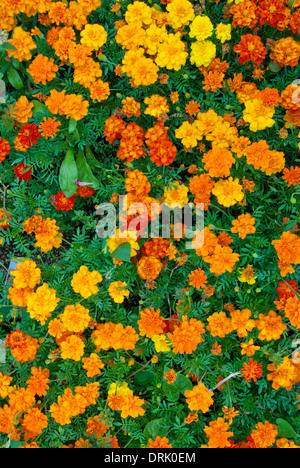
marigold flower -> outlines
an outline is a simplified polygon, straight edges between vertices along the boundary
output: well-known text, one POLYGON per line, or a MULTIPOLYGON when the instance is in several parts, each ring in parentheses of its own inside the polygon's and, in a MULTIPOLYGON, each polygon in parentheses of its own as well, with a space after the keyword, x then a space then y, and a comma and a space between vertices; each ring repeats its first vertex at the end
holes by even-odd
POLYGON ((50 118, 44 117, 38 128, 42 136, 46 138, 46 139, 53 138, 57 135, 58 130, 59 126, 60 128, 61 122, 57 121, 56 118, 50 118))
POLYGON ((254 320, 250 318, 252 314, 250 310, 248 309, 244 309, 240 310, 235 310, 231 311, 231 323, 234 330, 237 330, 237 334, 240 338, 248 336, 248 332, 252 331, 256 324, 254 320))
POLYGON ((216 312, 209 316, 207 320, 208 320, 208 326, 206 327, 212 336, 219 336, 220 338, 224 338, 227 334, 231 333, 234 329, 231 319, 227 317, 226 313, 222 311, 220 313, 216 312))
POLYGON ((203 67, 208 67, 213 59, 216 55, 216 45, 212 41, 206 40, 201 41, 192 42, 191 47, 190 60, 191 64, 195 64, 198 67, 205 66, 203 67))
POLYGON ((27 71, 31 76, 36 84, 41 83, 44 85, 48 82, 54 79, 58 70, 58 66, 55 64, 53 59, 45 56, 41 54, 38 54, 31 63, 27 71))
POLYGON ((155 63, 162 68, 166 68, 169 70, 174 70, 178 71, 181 67, 185 65, 188 54, 185 49, 185 45, 181 39, 180 33, 170 33, 165 41, 158 46, 157 55, 155 59, 155 63))
POLYGON ((282 179, 289 185, 287 186, 291 186, 299 184, 300 186, 300 167, 294 166, 289 167, 291 168, 284 168, 283 173, 282 179))
POLYGON ((28 388, 31 392, 33 395, 44 396, 47 394, 47 390, 49 389, 49 385, 48 384, 50 380, 49 379, 50 373, 49 369, 42 369, 41 367, 37 368, 32 366, 31 371, 31 375, 29 379, 28 379, 26 383, 28 388))
POLYGON ((231 444, 228 438, 234 436, 233 432, 228 431, 229 427, 229 423, 225 423, 224 419, 219 417, 216 421, 211 421, 207 427, 207 425, 203 428, 209 440, 208 445, 209 448, 228 448, 231 444))
POLYGON ((13 378, 0 372, 0 397, 4 399, 5 398, 9 395, 10 390, 12 390, 12 387, 10 387, 10 383, 12 382, 13 378))
POLYGON ((162 269, 162 264, 159 259, 153 256, 143 256, 137 263, 137 272, 140 277, 141 278, 145 280, 153 280, 157 279, 162 269))
POLYGON ((40 411, 41 410, 37 408, 33 408, 28 410, 26 414, 24 416, 22 422, 22 429, 32 434, 30 438, 34 438, 36 437, 47 427, 48 423, 48 419, 46 415, 40 411))
POLYGON ((31 102, 30 104, 26 96, 21 96, 15 104, 14 108, 13 109, 14 116, 17 122, 22 123, 27 123, 28 121, 32 116, 32 110, 34 106, 31 102))
POLYGON ((61 357, 64 359, 70 359, 76 361, 80 361, 80 360, 84 353, 84 342, 80 338, 75 335, 70 335, 72 336, 67 337, 65 341, 62 342, 60 346, 61 352, 61 357))
POLYGON ((13 35, 12 39, 8 39, 8 43, 12 44, 17 50, 7 50, 7 56, 12 57, 21 62, 24 60, 30 60, 32 55, 32 50, 36 48, 36 45, 31 36, 29 32, 23 30, 22 27, 19 26, 14 28, 13 35))
POLYGON ((255 340, 251 339, 247 342, 249 343, 241 342, 241 353, 242 355, 246 355, 249 357, 253 356, 258 349, 260 349, 260 346, 258 346, 254 345, 254 341, 255 340))
POLYGON ((192 271, 189 275, 189 282, 190 286, 194 287, 198 289, 202 289, 204 288, 206 283, 207 283, 207 277, 204 272, 205 271, 200 268, 199 269, 192 271))
POLYGON ((300 329, 300 301, 298 296, 296 295, 293 296, 288 298, 286 301, 284 308, 285 315, 289 320, 292 326, 297 327, 295 328, 300 329))
POLYGON ((265 128, 269 128, 273 126, 275 122, 272 118, 275 112, 274 107, 270 106, 266 106, 261 100, 257 99, 252 99, 254 100, 249 100, 245 102, 245 109, 243 115, 244 121, 250 123, 250 130, 255 132, 259 130, 264 130, 265 128))
POLYGON ((285 356, 283 360, 280 364, 273 363, 268 365, 267 368, 271 372, 267 375, 267 379, 272 382, 272 386, 276 391, 280 388, 284 388, 289 391, 298 380, 295 366, 292 360, 285 356))
POLYGON ((80 304, 74 305, 69 305, 65 307, 63 314, 60 315, 59 318, 67 331, 77 333, 81 333, 87 328, 91 318, 89 314, 89 310, 85 308, 80 304))
POLYGON ((268 421, 263 422, 265 423, 260 422, 254 426, 257 429, 253 429, 251 432, 251 436, 254 442, 256 448, 267 448, 273 445, 278 434, 277 426, 268 422, 268 421))
POLYGON ((189 27, 190 29, 189 36, 193 38, 196 38, 197 41, 200 41, 205 40, 212 36, 213 30, 214 28, 212 23, 209 17, 205 16, 197 15, 190 24, 189 27))
POLYGON ((262 365, 257 363, 257 361, 253 361, 251 357, 248 362, 249 363, 244 362, 243 367, 241 370, 241 374, 245 379, 246 382, 248 382, 252 379, 253 379, 255 383, 263 374, 262 367, 262 365))
POLYGON ((170 445, 169 442, 168 438, 164 437, 157 436, 154 440, 150 438, 149 441, 149 447, 147 448, 171 448, 173 447, 171 443, 170 445))
POLYGON ((31 318, 36 320, 42 324, 40 325, 44 325, 45 323, 51 315, 51 314, 56 308, 60 300, 60 299, 56 297, 56 291, 48 287, 50 286, 46 283, 41 286, 33 293, 28 297, 27 305, 27 309, 31 318))
POLYGON ((211 177, 226 177, 230 175, 230 170, 235 161, 231 152, 225 148, 214 147, 214 148, 205 153, 201 161, 204 163, 204 169, 208 172, 211 177))
POLYGON ((155 335, 159 335, 163 333, 165 325, 164 321, 164 317, 160 316, 160 309, 156 310, 152 307, 149 309, 145 309, 140 312, 140 320, 137 321, 139 328, 139 334, 146 337, 151 338, 155 335))
POLYGON ((1 137, 0 138, 0 163, 1 163, 5 160, 6 156, 10 153, 10 149, 11 149, 10 145, 8 141, 1 137))
POLYGON ((98 50, 106 43, 107 37, 107 33, 103 26, 98 24, 87 24, 84 28, 80 33, 81 37, 81 43, 89 47, 93 50, 98 50))
POLYGON ((260 37, 252 34, 245 34, 247 35, 242 35, 239 44, 235 45, 233 51, 239 53, 239 61, 242 65, 247 61, 255 61, 258 65, 262 63, 267 53, 267 49, 264 46, 262 42, 260 37))
POLYGON ((193 390, 186 390, 184 394, 188 406, 191 411, 200 411, 204 413, 208 412, 210 407, 214 403, 213 398, 214 393, 209 391, 203 383, 199 383, 199 384, 193 387, 193 390))
POLYGON ((238 233, 239 237, 243 239, 249 234, 256 232, 255 223, 255 218, 251 218, 251 215, 248 213, 240 215, 237 219, 238 220, 233 220, 232 223, 231 232, 236 233, 238 233))
POLYGON ((168 17, 169 23, 174 30, 178 29, 188 24, 193 20, 195 16, 193 6, 193 4, 187 0, 174 0, 167 5, 168 17))
POLYGON ((226 207, 232 206, 238 202, 242 201, 244 197, 244 193, 243 192, 242 187, 239 183, 239 181, 236 177, 234 180, 232 176, 227 179, 221 179, 217 181, 212 189, 212 194, 216 196, 220 204, 226 207))
POLYGON ((205 331, 204 326, 201 321, 191 318, 193 319, 188 320, 187 316, 184 315, 181 322, 175 328, 172 333, 168 333, 168 337, 172 343, 174 353, 185 354, 183 353, 190 354, 196 350, 198 344, 204 341, 201 336, 205 331))
POLYGON ((16 269, 11 272, 11 275, 14 277, 13 286, 18 289, 23 288, 27 288, 34 289, 36 285, 40 283, 41 279, 41 270, 37 266, 35 262, 31 260, 25 260, 25 261, 17 264, 16 269))
POLYGON ((97 375, 100 375, 100 369, 104 369, 104 364, 96 353, 91 353, 89 357, 87 358, 82 358, 83 366, 84 369, 87 370, 87 377, 93 377, 97 375))
POLYGON ((74 274, 71 283, 71 285, 74 291, 79 294, 86 299, 92 295, 97 293, 99 290, 97 286, 95 286, 103 280, 102 275, 97 271, 90 272, 87 267, 83 265, 80 268, 78 272, 74 274))
POLYGON ((171 207, 177 206, 183 208, 184 204, 188 203, 188 189, 185 185, 180 183, 181 182, 175 181, 177 182, 172 183, 167 187, 165 187, 164 194, 164 203, 171 207))
POLYGON ((68 197, 61 191, 59 191, 55 196, 54 201, 54 205, 56 208, 56 210, 67 211, 69 211, 73 209, 76 201, 76 196, 68 197))
POLYGON ((283 332, 287 327, 282 322, 281 316, 276 314, 276 312, 271 310, 268 315, 260 314, 257 323, 257 327, 260 332, 258 336, 259 339, 268 341, 275 340, 279 339, 283 332))
POLYGON ((219 41, 220 39, 221 44, 223 44, 231 39, 231 24, 229 24, 219 23, 216 28, 216 36, 219 41))
POLYGON ((126 296, 127 297, 128 297, 130 293, 128 289, 126 289, 127 283, 125 282, 120 281, 116 281, 111 283, 108 289, 109 293, 109 295, 113 298, 114 302, 119 303, 123 303, 126 296))

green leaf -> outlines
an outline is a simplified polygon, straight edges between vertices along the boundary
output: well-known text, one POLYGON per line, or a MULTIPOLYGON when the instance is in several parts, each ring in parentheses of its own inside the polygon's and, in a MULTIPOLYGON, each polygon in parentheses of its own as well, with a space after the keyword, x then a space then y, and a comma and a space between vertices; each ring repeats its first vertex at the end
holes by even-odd
POLYGON ((74 119, 70 119, 69 124, 69 133, 72 133, 76 131, 77 127, 77 121, 74 119))
POLYGON ((95 189, 95 190, 99 188, 99 183, 98 179, 94 176, 90 167, 88 163, 87 162, 86 158, 82 149, 79 149, 76 161, 76 163, 78 171, 78 179, 82 182, 88 183, 91 188, 95 189))
POLYGON ((60 169, 59 178, 59 182, 61 190, 69 199, 76 192, 77 188, 76 181, 78 178, 78 171, 74 156, 74 152, 73 149, 69 149, 63 161, 60 169))
POLYGON ((136 374, 134 378, 135 384, 139 385, 143 387, 146 387, 152 384, 153 380, 154 377, 152 372, 148 371, 141 371, 136 374))
POLYGON ((158 418, 160 419, 155 419, 151 421, 145 426, 144 430, 144 434, 147 439, 153 438, 151 439, 155 440, 157 436, 164 437, 166 436, 169 430, 169 426, 166 419, 164 418, 158 418))
POLYGON ((295 430, 293 428, 286 420, 279 418, 276 421, 276 423, 278 427, 278 433, 279 437, 290 439, 295 438, 293 437, 298 435, 297 434, 295 430))
POLYGON ((32 103, 34 104, 33 111, 33 115, 36 116, 44 117, 45 116, 50 116, 52 115, 46 105, 37 100, 33 100, 32 103))
POLYGON ((19 74, 15 68, 11 65, 10 65, 7 71, 7 76, 8 80, 13 87, 18 90, 22 89, 23 87, 23 83, 21 78, 19 74))
POLYGON ((178 387, 176 387, 175 383, 173 384, 169 384, 168 382, 164 381, 162 387, 164 393, 167 398, 172 401, 176 401, 178 400, 180 396, 180 391, 179 393, 178 387))
POLYGON ((8 42, 4 42, 4 43, 0 45, 0 50, 6 50, 4 51, 8 50, 13 51, 18 49, 15 46, 8 42))
POLYGON ((110 254, 111 257, 126 262, 130 262, 131 256, 131 246, 129 242, 124 242, 117 247, 117 249, 110 254))
POLYGON ((193 389, 193 385, 190 379, 187 377, 181 374, 178 374, 176 380, 173 385, 178 389, 178 391, 184 395, 184 394, 186 390, 191 390, 193 389))

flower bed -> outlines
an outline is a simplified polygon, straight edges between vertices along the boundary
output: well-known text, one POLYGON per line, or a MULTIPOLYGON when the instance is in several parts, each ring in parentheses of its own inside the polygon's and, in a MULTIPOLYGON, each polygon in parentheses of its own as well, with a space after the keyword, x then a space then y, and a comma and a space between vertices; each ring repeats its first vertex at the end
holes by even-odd
POLYGON ((91 0, 64 1, 46 0, 3 0, 0 13, 0 315, 0 444, 5 447, 40 448, 269 448, 300 448, 299 384, 300 380, 300 317, 299 158, 300 138, 299 57, 300 0, 200 0, 125 1, 91 0))

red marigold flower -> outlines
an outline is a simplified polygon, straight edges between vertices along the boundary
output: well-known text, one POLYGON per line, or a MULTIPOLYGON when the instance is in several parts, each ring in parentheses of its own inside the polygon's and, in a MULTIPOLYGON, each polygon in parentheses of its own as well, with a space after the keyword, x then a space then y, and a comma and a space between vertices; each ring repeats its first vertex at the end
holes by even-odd
POLYGON ((264 46, 262 42, 260 37, 252 34, 245 34, 247 35, 242 35, 239 44, 235 45, 233 51, 240 54, 239 61, 242 65, 247 61, 255 61, 258 65, 262 63, 267 53, 267 49, 264 46))
POLYGON ((36 144, 38 139, 41 138, 41 134, 39 133, 37 125, 34 123, 28 123, 24 125, 22 125, 21 130, 18 135, 19 140, 22 145, 26 145, 27 147, 31 147, 36 144))
POLYGON ((78 187, 75 194, 81 197, 88 197, 92 196, 95 192, 95 190, 91 187, 87 185, 78 185, 78 187))
POLYGON ((57 210, 65 211, 69 211, 73 209, 74 206, 76 201, 76 197, 74 196, 73 196, 69 198, 61 191, 60 191, 55 195, 55 199, 54 204, 55 205, 57 210))
POLYGON ((23 161, 20 163, 14 168, 15 178, 19 178, 22 181, 27 181, 31 179, 32 170, 30 166, 25 165, 23 161))
POLYGON ((248 382, 252 379, 253 379, 255 383, 263 374, 262 367, 262 365, 257 363, 257 361, 253 361, 252 358, 247 362, 249 363, 244 362, 244 366, 241 370, 242 376, 245 377, 246 382, 248 382))

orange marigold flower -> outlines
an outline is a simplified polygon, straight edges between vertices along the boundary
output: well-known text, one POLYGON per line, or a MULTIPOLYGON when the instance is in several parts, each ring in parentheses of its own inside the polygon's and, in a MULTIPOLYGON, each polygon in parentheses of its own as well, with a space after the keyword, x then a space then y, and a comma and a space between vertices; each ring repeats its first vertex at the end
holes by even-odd
POLYGON ((204 169, 208 172, 211 177, 226 177, 230 175, 230 170, 235 161, 232 154, 228 149, 224 148, 215 147, 210 150, 203 156, 202 161, 204 164, 204 169))
POLYGON ((162 269, 162 264, 159 259, 153 256, 143 256, 137 263, 137 272, 141 279, 148 280, 154 280, 158 278, 162 269))
POLYGON ((245 379, 246 382, 248 382, 252 379, 253 379, 255 383, 263 374, 262 367, 262 365, 257 363, 257 361, 253 361, 251 357, 248 362, 249 363, 244 362, 243 367, 241 370, 241 374, 245 379))
POLYGON ((287 299, 284 307, 285 315, 289 320, 292 326, 297 327, 295 328, 300 329, 300 301, 298 296, 297 295, 293 295, 293 296, 287 299))
POLYGON ((194 287, 198 289, 202 289, 204 288, 206 283, 207 283, 207 277, 204 272, 205 271, 200 268, 199 269, 192 271, 189 275, 189 282, 190 286, 194 287))
POLYGON ((80 361, 84 353, 84 343, 81 338, 75 335, 72 335, 67 337, 65 341, 62 342, 60 346, 61 352, 61 357, 64 359, 70 359, 76 361, 80 361))
POLYGON ((284 168, 283 173, 282 179, 289 185, 287 186, 297 185, 299 184, 300 186, 300 167, 298 166, 292 166, 289 168, 284 168))
POLYGON ((8 39, 8 43, 12 44, 17 50, 6 50, 8 57, 12 57, 21 62, 24 60, 30 60, 32 55, 32 50, 36 48, 36 45, 31 36, 30 33, 22 29, 23 28, 19 26, 14 28, 13 35, 12 39, 8 39))
POLYGON ((8 141, 1 137, 0 138, 0 163, 1 163, 5 160, 6 156, 10 153, 10 149, 11 149, 10 145, 8 141))
POLYGON ((71 283, 71 285, 74 291, 79 294, 86 299, 92 295, 97 293, 99 290, 96 285, 102 281, 102 275, 98 271, 94 271, 90 272, 84 264, 73 276, 71 283))
POLYGON ((31 102, 30 104, 26 96, 21 96, 16 103, 13 110, 16 121, 20 123, 27 123, 28 121, 32 116, 32 110, 34 106, 31 102))
POLYGON ((220 313, 216 312, 207 318, 209 325, 208 323, 207 329, 213 337, 218 336, 221 338, 223 338, 228 334, 232 332, 234 328, 233 329, 232 319, 228 318, 225 312, 221 311, 220 313))
POLYGON ((233 432, 228 431, 229 427, 229 423, 225 423, 224 419, 219 417, 217 420, 209 422, 209 425, 204 427, 204 431, 209 439, 208 446, 210 448, 225 448, 230 447, 231 444, 228 438, 234 436, 233 432))
POLYGON ((209 71, 209 72, 205 74, 205 77, 202 83, 203 83, 203 88, 207 91, 217 92, 219 88, 223 87, 224 83, 224 73, 221 73, 217 71, 209 71))
POLYGON ((164 437, 157 436, 155 440, 154 440, 150 438, 149 441, 149 448, 171 448, 173 447, 171 443, 170 445, 169 442, 168 438, 164 437))
POLYGON ((256 232, 255 223, 255 218, 251 218, 251 214, 247 213, 239 216, 237 220, 233 220, 232 223, 231 232, 235 233, 239 233, 238 234, 241 239, 245 239, 245 238, 248 234, 256 232))
POLYGON ((300 55, 300 44, 291 37, 282 38, 272 44, 270 55, 270 59, 281 67, 285 66, 289 66, 293 67, 297 66, 299 61, 300 55))
POLYGON ((251 432, 251 436, 255 445, 256 448, 267 448, 273 445, 278 434, 278 430, 276 425, 272 424, 267 421, 263 422, 265 423, 260 422, 254 426, 257 429, 253 429, 251 432))
POLYGON ((254 343, 253 339, 251 339, 246 343, 242 342, 241 345, 241 353, 242 355, 246 355, 249 357, 253 356, 255 354, 256 350, 260 349, 260 346, 255 346, 254 343))
POLYGON ((205 261, 210 264, 210 271, 215 274, 222 274, 226 272, 226 271, 231 272, 236 264, 239 260, 239 254, 235 253, 230 247, 226 246, 223 247, 219 244, 217 244, 211 256, 205 258, 205 261))
POLYGON ((156 310, 152 307, 149 309, 145 309, 140 312, 140 320, 138 320, 139 332, 141 336, 145 336, 151 339, 155 335, 159 335, 163 333, 165 325, 164 321, 164 317, 160 316, 160 309, 156 310))
POLYGON ((36 84, 41 83, 44 85, 48 82, 54 79, 58 70, 58 66, 55 64, 53 59, 45 56, 41 54, 38 54, 31 63, 27 70, 33 79, 36 84))
POLYGON ((237 330, 237 334, 241 339, 241 337, 245 337, 248 335, 248 331, 252 331, 255 326, 255 320, 254 320, 250 318, 252 314, 250 310, 248 309, 244 309, 242 310, 235 310, 231 311, 231 323, 233 327, 234 330, 237 330))
POLYGON ((199 383, 198 385, 194 386, 192 390, 186 390, 184 394, 189 408, 192 411, 200 411, 204 413, 208 412, 210 407, 214 402, 212 398, 214 394, 211 390, 210 392, 203 383, 199 383))
POLYGON ((70 332, 78 333, 82 333, 88 326, 91 319, 88 309, 84 308, 80 303, 76 305, 70 305, 66 306, 63 313, 59 317, 66 330, 70 332))
POLYGON ((50 373, 49 369, 42 369, 41 367, 37 368, 32 366, 31 371, 31 376, 27 382, 26 382, 29 390, 30 390, 33 395, 44 396, 47 394, 47 390, 49 389, 49 385, 48 384, 50 380, 49 379, 50 373))
POLYGON ((289 391, 291 390, 293 386, 298 380, 297 375, 296 368, 292 360, 287 357, 284 357, 283 361, 278 365, 274 363, 268 365, 267 368, 271 372, 267 375, 267 379, 272 382, 272 386, 276 391, 280 388, 284 388, 289 391))
POLYGON ((173 369, 168 370, 170 371, 164 372, 164 378, 167 382, 167 383, 171 385, 172 384, 176 381, 177 375, 173 369))
POLYGON ((100 369, 104 369, 104 364, 97 354, 92 352, 88 358, 82 358, 83 366, 83 368, 87 370, 87 377, 93 377, 101 374, 100 369))
POLYGON ((201 321, 191 318, 189 321, 187 315, 182 316, 182 322, 177 325, 173 332, 168 334, 168 337, 171 341, 173 348, 174 353, 185 354, 183 353, 190 354, 197 349, 198 344, 204 341, 201 336, 205 331, 204 326, 201 321))
POLYGON ((295 264, 300 264, 300 239, 297 235, 292 233, 289 231, 284 231, 281 236, 280 239, 276 239, 271 242, 274 247, 275 247, 279 260, 286 263, 295 264))
POLYGON ((195 101, 189 101, 187 105, 185 106, 185 110, 187 114, 192 115, 196 114, 195 115, 199 112, 200 108, 200 105, 195 101))
POLYGON ((47 139, 50 138, 54 138, 57 134, 59 126, 60 128, 61 123, 59 120, 58 122, 56 118, 50 118, 44 117, 38 128, 39 128, 41 135, 47 139))
POLYGON ((258 336, 259 339, 268 341, 275 340, 279 339, 283 332, 287 327, 282 322, 281 316, 276 314, 276 312, 271 310, 268 315, 260 314, 257 323, 257 327, 260 332, 258 336))
POLYGON ((99 79, 89 86, 91 99, 95 100, 99 102, 108 98, 110 94, 110 88, 108 83, 104 82, 100 79, 99 79))
POLYGON ((151 188, 151 186, 145 174, 137 169, 136 169, 128 173, 126 180, 125 181, 125 189, 129 192, 135 195, 137 195, 146 194, 150 192, 151 188))
POLYGON ((22 429, 30 433, 31 437, 29 438, 34 438, 38 436, 47 426, 48 424, 48 420, 47 416, 43 413, 42 413, 40 409, 36 408, 33 408, 28 410, 26 414, 24 416, 22 422, 22 429))

